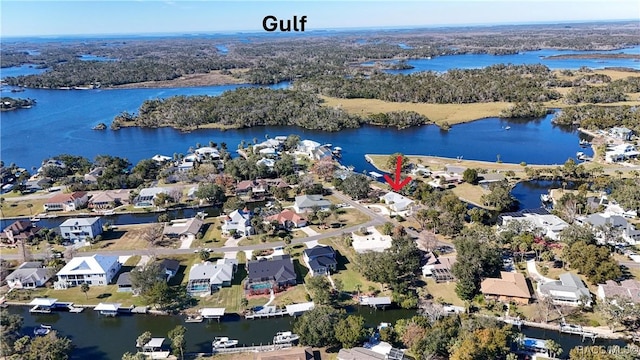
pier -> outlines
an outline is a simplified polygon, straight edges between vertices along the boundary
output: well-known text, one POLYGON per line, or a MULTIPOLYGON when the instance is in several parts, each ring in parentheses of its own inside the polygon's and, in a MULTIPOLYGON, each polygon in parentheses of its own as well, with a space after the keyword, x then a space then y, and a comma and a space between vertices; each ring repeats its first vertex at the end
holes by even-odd
POLYGON ((269 345, 247 346, 228 348, 212 348, 213 354, 226 354, 233 353, 254 352, 260 352, 273 351, 290 348, 294 345, 290 344, 280 344, 276 345, 272 344, 269 345))
POLYGON ((391 305, 391 301, 392 302, 390 297, 372 297, 362 296, 360 299, 360 305, 367 305, 376 309, 381 308, 384 310, 387 306, 391 305))
POLYGON ((222 317, 224 316, 225 308, 204 308, 199 311, 201 315, 204 319, 215 319, 219 322, 222 317))
POLYGON ((290 316, 296 317, 307 311, 308 311, 314 308, 314 302, 307 302, 296 304, 288 305, 284 308, 279 308, 275 306, 265 306, 259 310, 247 313, 244 315, 245 319, 267 318, 274 317, 289 315, 290 316))
POLYGON ((564 324, 560 324, 559 329, 560 333, 566 333, 579 335, 582 337, 582 341, 586 340, 584 339, 586 338, 590 338, 595 344, 595 341, 598 336, 599 335, 593 332, 589 332, 582 329, 582 326, 563 323, 564 324))

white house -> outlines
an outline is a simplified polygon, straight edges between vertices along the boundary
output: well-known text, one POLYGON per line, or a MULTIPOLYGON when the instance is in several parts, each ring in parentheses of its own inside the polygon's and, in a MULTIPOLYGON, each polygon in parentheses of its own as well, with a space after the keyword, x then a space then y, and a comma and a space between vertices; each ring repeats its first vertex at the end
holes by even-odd
POLYGON ((623 161, 632 158, 637 158, 640 154, 637 150, 634 145, 628 144, 622 144, 615 146, 605 152, 605 162, 614 162, 623 161))
POLYGON ((579 306, 584 303, 587 307, 591 306, 591 295, 588 289, 584 284, 580 277, 572 273, 564 273, 559 276, 559 280, 546 283, 538 283, 537 290, 538 294, 543 297, 550 297, 553 303, 557 305, 579 306))
POLYGON ((537 209, 528 209, 515 212, 504 213, 498 216, 498 225, 499 229, 514 221, 519 222, 529 222, 533 227, 542 229, 544 235, 556 241, 560 232, 569 225, 565 221, 558 217, 549 213, 548 211, 542 208, 537 209))
POLYGON ((633 130, 623 127, 614 127, 609 130, 609 135, 615 138, 627 141, 630 141, 633 135, 633 130))
POLYGON ((634 245, 640 242, 640 230, 636 229, 634 225, 628 222, 623 216, 606 213, 598 213, 578 218, 576 221, 579 223, 591 226, 601 242, 604 241, 602 232, 600 228, 604 226, 610 226, 619 231, 619 235, 621 239, 631 245, 634 245))
POLYGON ((162 193, 167 194, 167 189, 163 188, 155 187, 150 188, 145 188, 141 189, 139 193, 134 202, 134 207, 146 207, 155 206, 154 201, 157 196, 162 193))
POLYGON ((7 285, 12 289, 32 289, 43 286, 51 277, 51 268, 45 268, 41 262, 37 261, 38 262, 26 262, 20 265, 16 270, 6 277, 7 285))
POLYGON ((221 228, 222 232, 225 234, 230 234, 235 231, 235 233, 242 235, 249 235, 252 233, 251 220, 253 213, 247 209, 241 210, 235 210, 225 217, 224 223, 221 228))
POLYGON ((96 254, 90 257, 74 257, 57 273, 58 281, 54 284, 54 288, 59 289, 64 289, 70 287, 78 286, 83 283, 87 283, 91 286, 101 286, 108 285, 114 278, 120 269, 122 265, 119 261, 117 256, 106 256, 96 254))
POLYGON ((172 159, 171 157, 158 154, 155 154, 151 159, 157 163, 159 164, 163 164, 166 162, 171 160, 172 159))
POLYGON ((383 200, 392 211, 398 212, 407 210, 410 204, 414 201, 400 194, 393 192, 389 192, 381 197, 380 196, 380 200, 383 200))
POLYGON ((193 152, 198 156, 199 160, 200 161, 213 160, 217 160, 220 158, 220 154, 218 149, 217 148, 209 147, 200 147, 193 152))
POLYGON ((59 226, 60 234, 65 239, 74 242, 84 241, 88 237, 94 238, 103 232, 101 217, 94 217, 86 218, 82 218, 70 218, 65 221, 59 226))
POLYGON ((45 211, 74 211, 79 209, 85 205, 88 201, 88 193, 83 191, 77 191, 79 192, 67 193, 60 193, 55 195, 47 200, 46 201, 43 206, 45 211))
POLYGON ((238 263, 236 259, 224 258, 226 259, 219 259, 215 265, 209 262, 194 264, 190 270, 187 286, 187 293, 191 295, 202 294, 211 294, 212 291, 215 291, 224 286, 231 286, 232 280, 237 268, 238 263))
POLYGON ((304 195, 300 196, 296 196, 293 208, 296 213, 303 213, 313 211, 313 208, 316 206, 322 210, 327 210, 331 206, 331 202, 325 199, 320 195, 304 195))
POLYGON ((321 144, 317 142, 310 140, 301 140, 298 145, 297 152, 305 155, 311 158, 313 158, 313 152, 321 146, 321 144))

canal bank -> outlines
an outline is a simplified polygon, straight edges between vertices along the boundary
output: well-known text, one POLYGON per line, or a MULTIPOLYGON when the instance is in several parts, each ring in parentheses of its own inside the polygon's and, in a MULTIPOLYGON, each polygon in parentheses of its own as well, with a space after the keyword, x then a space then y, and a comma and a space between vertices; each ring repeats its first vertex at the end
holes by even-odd
MULTIPOLYGON (((49 324, 62 335, 70 337, 76 347, 71 359, 81 359, 104 360, 119 359, 123 353, 136 351, 135 340, 142 332, 150 331, 154 337, 166 337, 167 333, 177 325, 184 325, 187 329, 187 342, 186 351, 190 353, 211 353, 211 340, 218 335, 240 340, 239 345, 257 345, 270 343, 278 331, 291 331, 296 320, 291 317, 283 317, 267 319, 245 320, 238 315, 226 315, 221 322, 214 321, 199 323, 185 323, 183 317, 175 316, 133 315, 125 315, 114 317, 101 317, 93 311, 86 311, 76 314, 64 312, 55 312, 51 314, 30 314, 27 307, 10 306, 7 310, 13 314, 19 314, 25 319, 23 330, 24 335, 32 334, 34 328, 42 324, 49 324)), ((579 345, 625 346, 624 340, 610 340, 599 338, 593 343, 588 339, 582 342, 580 336, 561 333, 557 330, 545 329, 523 326, 521 331, 525 336, 544 339, 552 339, 560 344, 565 351, 579 345)), ((367 326, 375 326, 382 322, 394 323, 400 319, 409 318, 417 314, 415 310, 395 309, 383 310, 373 310, 367 307, 355 307, 348 310, 351 313, 363 316, 367 326)))

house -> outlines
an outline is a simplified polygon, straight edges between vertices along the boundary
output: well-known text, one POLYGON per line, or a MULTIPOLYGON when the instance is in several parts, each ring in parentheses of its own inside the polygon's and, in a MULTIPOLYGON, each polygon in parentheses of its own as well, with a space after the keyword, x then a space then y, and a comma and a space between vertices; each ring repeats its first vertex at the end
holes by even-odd
POLYGON ((336 270, 337 263, 335 250, 330 246, 315 246, 315 247, 307 249, 303 251, 303 259, 306 265, 310 270, 311 276, 322 275, 327 275, 336 270))
POLYGON ((197 217, 186 219, 178 219, 172 220, 164 225, 163 236, 171 238, 195 237, 200 230, 203 224, 203 220, 197 217))
POLYGON ((580 278, 580 277, 572 273, 564 273, 559 276, 559 280, 546 283, 538 283, 538 287, 537 291, 540 296, 551 298, 553 303, 557 305, 579 306, 583 304, 589 308, 591 305, 591 294, 580 278))
POLYGON ((3 243, 14 244, 18 241, 30 241, 35 237, 39 235, 43 228, 33 225, 31 221, 23 220, 17 220, 5 228, 3 230, 0 234, 0 239, 3 243))
POLYGON ((557 240, 560 232, 569 225, 565 221, 554 215, 553 215, 543 208, 539 208, 537 209, 527 209, 516 212, 508 212, 500 214, 497 221, 499 230, 503 228, 513 221, 522 222, 527 222, 534 228, 539 228, 545 236, 549 237, 550 239, 557 240))
POLYGON ((173 159, 172 158, 172 157, 156 154, 150 159, 152 160, 159 164, 163 164, 173 159))
POLYGON ((200 295, 204 294, 209 295, 214 291, 216 291, 222 287, 230 286, 237 268, 238 263, 236 259, 219 259, 215 265, 210 262, 206 262, 193 265, 189 272, 187 287, 187 293, 190 295, 200 295))
POLYGON ((620 282, 619 284, 611 280, 606 281, 605 284, 598 284, 597 297, 602 300, 610 299, 613 297, 622 297, 626 298, 631 302, 635 304, 640 304, 640 281, 632 279, 628 279, 620 282))
POLYGON ((154 201, 158 195, 163 193, 168 195, 167 190, 168 189, 156 187, 150 188, 144 188, 140 191, 138 195, 134 201, 134 206, 139 208, 140 207, 146 207, 155 206, 154 201))
POLYGON ((312 159, 314 158, 314 151, 321 146, 321 144, 317 142, 310 140, 305 140, 307 139, 300 141, 296 150, 296 152, 307 156, 312 159))
POLYGON ((253 231, 251 224, 251 220, 253 216, 252 212, 246 208, 242 210, 235 210, 225 217, 224 222, 221 228, 223 234, 233 234, 231 233, 242 235, 240 236, 250 235, 253 231))
POLYGON ((452 272, 452 267, 456 260, 456 256, 445 256, 437 257, 430 251, 427 255, 427 260, 425 264, 422 268, 422 272, 423 276, 427 277, 431 277, 438 283, 456 280, 452 272))
POLYGON ((200 147, 200 148, 194 150, 195 155, 197 155, 199 159, 199 161, 219 160, 220 158, 220 154, 218 149, 213 147, 200 147))
POLYGON ((404 211, 408 209, 410 204, 414 201, 400 194, 393 192, 389 192, 380 198, 390 209, 395 212, 399 212, 404 211))
POLYGON ((634 134, 633 130, 623 127, 614 127, 609 130, 609 135, 612 137, 622 140, 626 141, 630 141, 632 138, 634 134))
POLYGON ((428 184, 433 187, 437 188, 446 187, 444 186, 459 184, 463 182, 463 176, 460 174, 456 174, 450 173, 446 171, 435 171, 430 174, 432 181, 428 182, 428 184))
POLYGON ((95 184, 98 182, 98 178, 102 176, 104 172, 104 167, 96 167, 88 172, 88 173, 84 174, 84 182, 86 183, 95 184))
POLYGON ((504 181, 505 180, 505 176, 503 174, 499 173, 488 173, 486 174, 480 174, 478 178, 478 185, 480 185, 483 189, 488 190, 490 189, 491 184, 500 183, 504 181))
POLYGON ((57 194, 50 198, 45 202, 43 206, 45 211, 74 211, 79 209, 83 207, 88 201, 88 196, 87 192, 81 191, 70 193, 63 193, 57 194))
POLYGON ((118 256, 107 256, 96 254, 89 257, 74 257, 57 273, 58 281, 54 284, 54 288, 59 289, 64 289, 70 287, 78 286, 83 283, 87 283, 91 286, 102 286, 110 284, 120 269, 122 265, 118 260, 118 256))
POLYGON ((293 208, 296 213, 302 213, 312 211, 316 206, 321 210, 328 210, 332 202, 324 199, 321 195, 302 195, 300 196, 296 196, 293 208))
POLYGON ((118 287, 118 292, 133 292, 133 286, 131 281, 130 272, 125 272, 120 274, 116 282, 116 283, 118 287))
POLYGON ((604 241, 601 227, 609 226, 619 231, 619 235, 622 240, 631 245, 634 245, 640 242, 640 230, 636 229, 634 225, 628 222, 623 216, 610 214, 611 213, 598 213, 578 218, 576 221, 581 224, 588 225, 592 227, 600 242, 604 241))
POLYGON ((130 202, 129 197, 130 199, 131 190, 127 189, 118 189, 116 190, 111 190, 101 191, 96 193, 89 199, 88 203, 88 207, 95 209, 111 209, 120 206, 124 205, 128 205, 130 202))
POLYGON ((257 166, 261 166, 262 165, 272 170, 275 165, 275 160, 267 158, 263 158, 259 160, 256 163, 257 166))
POLYGON ((14 271, 6 277, 7 285, 12 289, 32 289, 43 286, 51 277, 51 268, 47 268, 43 266, 42 262, 37 261, 35 262, 27 262, 23 263, 14 271))
POLYGON ((262 292, 266 289, 276 290, 297 284, 297 277, 292 259, 289 255, 276 255, 270 259, 248 260, 247 265, 248 277, 245 283, 245 290, 250 293, 253 292, 262 292))
POLYGON ((371 226, 372 227, 367 228, 367 234, 363 235, 359 235, 355 233, 352 233, 352 245, 354 249, 357 253, 362 253, 370 251, 378 252, 382 252, 391 247, 392 243, 391 236, 387 235, 382 235, 375 227, 371 226))
POLYGON ((633 158, 637 158, 640 154, 640 152, 636 150, 635 146, 630 144, 621 144, 608 149, 605 153, 605 161, 610 163, 615 162, 622 161, 633 158))
POLYGON ((70 218, 65 221, 59 226, 60 234, 65 239, 74 242, 84 241, 88 237, 94 238, 103 232, 101 217, 92 217, 88 218, 82 217, 84 218, 70 218))
POLYGON ((252 197, 256 197, 266 194, 268 186, 266 181, 262 180, 246 180, 238 182, 236 186, 236 196, 247 196, 251 193, 252 197))
POLYGON ((337 360, 385 360, 388 358, 384 355, 365 348, 359 347, 355 347, 350 349, 340 349, 337 356, 337 360))
POLYGON ((276 222, 282 227, 286 229, 297 228, 303 227, 307 225, 307 220, 293 211, 289 209, 283 209, 280 213, 266 217, 264 221, 271 222, 276 222))
POLYGON ((41 167, 37 169, 37 174, 42 174, 47 167, 57 167, 62 169, 66 169, 66 165, 63 161, 55 159, 49 159, 47 160, 42 162, 41 167))
POLYGON ((528 304, 532 296, 525 278, 521 273, 515 272, 503 272, 500 273, 500 278, 486 278, 481 283, 481 292, 486 297, 495 299, 502 302, 515 302, 521 304, 528 304))
POLYGON ((162 259, 159 263, 160 268, 166 276, 166 281, 168 281, 176 275, 178 271, 180 266, 180 262, 178 260, 172 259, 162 259))

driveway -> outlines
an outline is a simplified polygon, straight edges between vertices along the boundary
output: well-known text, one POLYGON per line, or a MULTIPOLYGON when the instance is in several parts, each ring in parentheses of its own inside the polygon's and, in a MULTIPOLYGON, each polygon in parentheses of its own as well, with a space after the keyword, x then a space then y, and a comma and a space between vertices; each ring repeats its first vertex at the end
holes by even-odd
POLYGON ((312 236, 319 235, 319 233, 312 229, 308 226, 303 227, 299 228, 299 230, 303 231, 306 235, 310 237, 312 236))
POLYGON ((536 263, 534 259, 527 261, 527 270, 529 274, 532 278, 535 281, 543 284, 555 281, 554 279, 547 278, 540 274, 537 270, 536 263))

